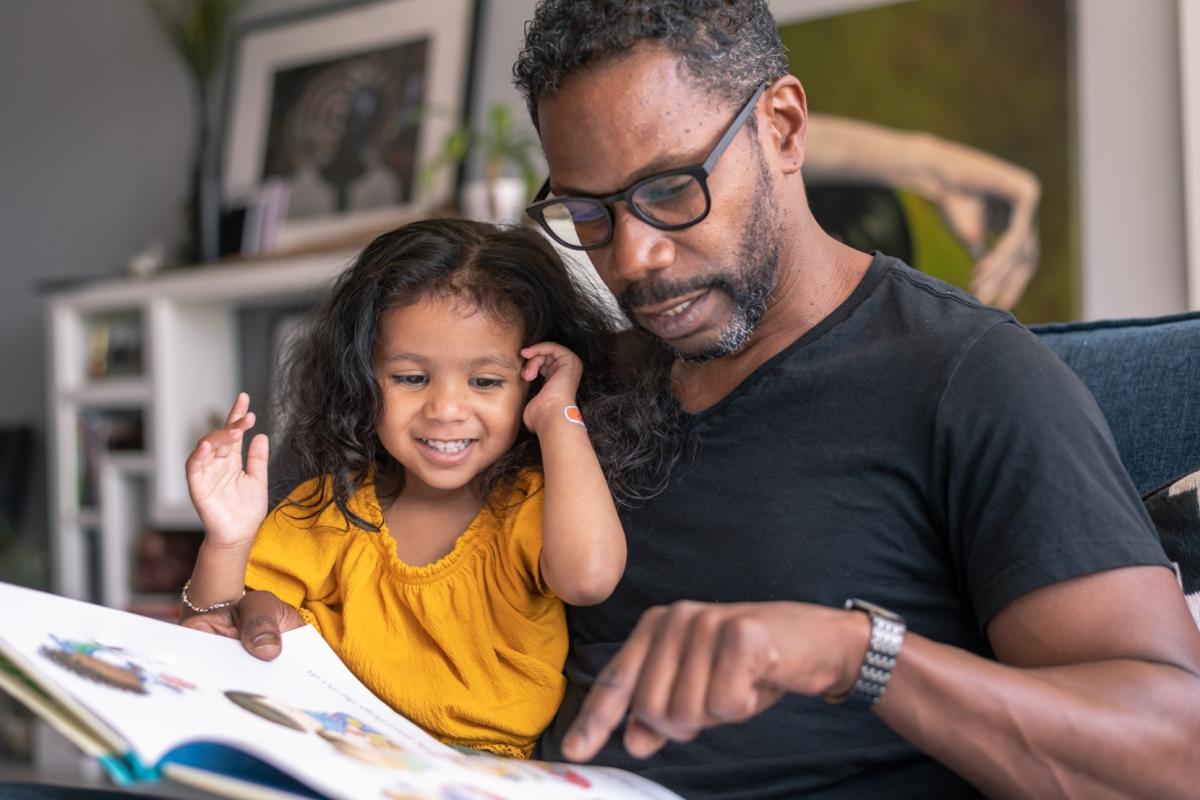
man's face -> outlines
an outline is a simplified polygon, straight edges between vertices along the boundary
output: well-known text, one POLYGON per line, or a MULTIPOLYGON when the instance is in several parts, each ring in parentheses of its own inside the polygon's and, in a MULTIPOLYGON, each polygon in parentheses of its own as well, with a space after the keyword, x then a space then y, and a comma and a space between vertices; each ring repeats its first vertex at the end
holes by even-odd
MULTIPOLYGON (((780 248, 773 182, 757 141, 743 127, 707 179, 713 205, 707 219, 683 231, 662 231, 636 218, 622 202, 614 207, 615 226, 612 243, 588 253, 596 270, 634 323, 659 337, 687 361, 705 361, 740 349, 748 340, 765 312, 776 278, 780 248)), ((609 194, 653 173, 702 161, 731 121, 738 107, 716 101, 679 70, 675 56, 649 47, 573 75, 555 96, 544 98, 539 105, 541 135, 550 168, 551 187, 555 194, 609 194)))

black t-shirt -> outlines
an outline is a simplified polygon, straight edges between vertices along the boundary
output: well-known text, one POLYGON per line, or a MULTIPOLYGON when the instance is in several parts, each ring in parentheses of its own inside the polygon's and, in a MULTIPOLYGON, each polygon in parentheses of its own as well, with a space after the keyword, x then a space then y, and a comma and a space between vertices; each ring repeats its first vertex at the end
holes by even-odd
MULTIPOLYGON (((1077 377, 1013 317, 886 256, 877 255, 859 286, 835 312, 755 372, 717 405, 688 419, 694 454, 675 470, 665 493, 622 516, 629 546, 628 570, 611 598, 599 606, 569 609, 568 691, 558 718, 543 740, 543 757, 561 758, 558 743, 595 676, 649 607, 684 599, 715 602, 800 600, 839 608, 847 597, 861 597, 902 614, 912 632, 992 658, 983 630, 994 615, 1022 593, 1061 580, 1125 565, 1168 564, 1135 490, 1122 467, 1103 416, 1077 377)), ((670 744, 648 761, 627 756, 616 733, 596 762, 635 770, 690 798, 897 797, 977 796, 970 786, 899 738, 872 713, 827 704, 818 698, 791 696, 747 723, 711 729, 687 745, 670 744)))

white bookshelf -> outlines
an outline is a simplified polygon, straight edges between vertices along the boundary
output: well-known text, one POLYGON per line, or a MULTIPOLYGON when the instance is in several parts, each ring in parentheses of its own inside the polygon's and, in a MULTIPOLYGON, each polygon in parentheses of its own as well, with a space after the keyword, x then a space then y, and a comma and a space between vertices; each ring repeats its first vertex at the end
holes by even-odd
POLYGON ((48 461, 51 508, 53 589, 60 594, 122 608, 145 598, 135 592, 131 573, 136 542, 142 529, 200 529, 188 499, 184 469, 186 457, 214 417, 223 419, 236 392, 240 355, 246 343, 238 341, 237 311, 246 307, 290 307, 315 301, 353 254, 338 252, 289 258, 178 269, 146 280, 117 279, 53 293, 46 298, 49 370, 48 461), (130 374, 95 377, 89 374, 89 361, 97 323, 115 315, 139 321, 142 368, 130 374), (81 453, 81 420, 134 419, 140 414, 140 447, 119 449, 92 448, 86 460, 81 453), (84 459, 90 466, 89 492, 81 490, 84 459))

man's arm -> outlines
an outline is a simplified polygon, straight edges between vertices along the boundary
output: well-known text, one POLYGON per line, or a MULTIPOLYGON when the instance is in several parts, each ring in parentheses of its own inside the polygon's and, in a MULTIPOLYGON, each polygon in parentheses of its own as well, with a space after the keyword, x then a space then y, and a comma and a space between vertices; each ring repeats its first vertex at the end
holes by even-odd
POLYGON ((906 643, 886 696, 877 706, 880 717, 905 738, 993 796, 1194 797, 1200 761, 1200 638, 1172 573, 1161 567, 1130 567, 1070 580, 1030 592, 1010 604, 989 624, 988 635, 1000 665, 918 637, 906 643))
MULTIPOLYGON (((1069 580, 1027 593, 1003 609, 987 629, 1000 664, 909 633, 883 700, 873 710, 901 735, 993 796, 1182 797, 1193 792, 1200 767, 1200 639, 1172 573, 1162 567, 1129 567, 1069 580)), ((869 624, 864 614, 797 603, 713 605, 686 603, 648 611, 620 652, 604 670, 563 742, 563 752, 576 761, 591 758, 628 712, 625 744, 632 754, 646 757, 670 740, 688 741, 705 727, 744 720, 773 704, 784 693, 841 694, 853 684, 867 647, 869 624)))

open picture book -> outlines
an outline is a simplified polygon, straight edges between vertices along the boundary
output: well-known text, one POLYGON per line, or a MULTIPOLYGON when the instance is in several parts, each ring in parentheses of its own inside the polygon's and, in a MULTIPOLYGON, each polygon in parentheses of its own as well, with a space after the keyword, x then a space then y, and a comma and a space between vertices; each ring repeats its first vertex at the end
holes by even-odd
POLYGON ((98 758, 117 784, 169 779, 222 796, 252 798, 308 797, 464 800, 676 798, 675 794, 632 774, 614 769, 510 759, 449 747, 432 738, 379 700, 352 675, 314 629, 308 626, 283 634, 283 652, 274 662, 261 662, 244 651, 240 642, 116 610, 0 583, 0 607, 9 609, 0 622, 0 687, 39 715, 90 756, 98 758))

